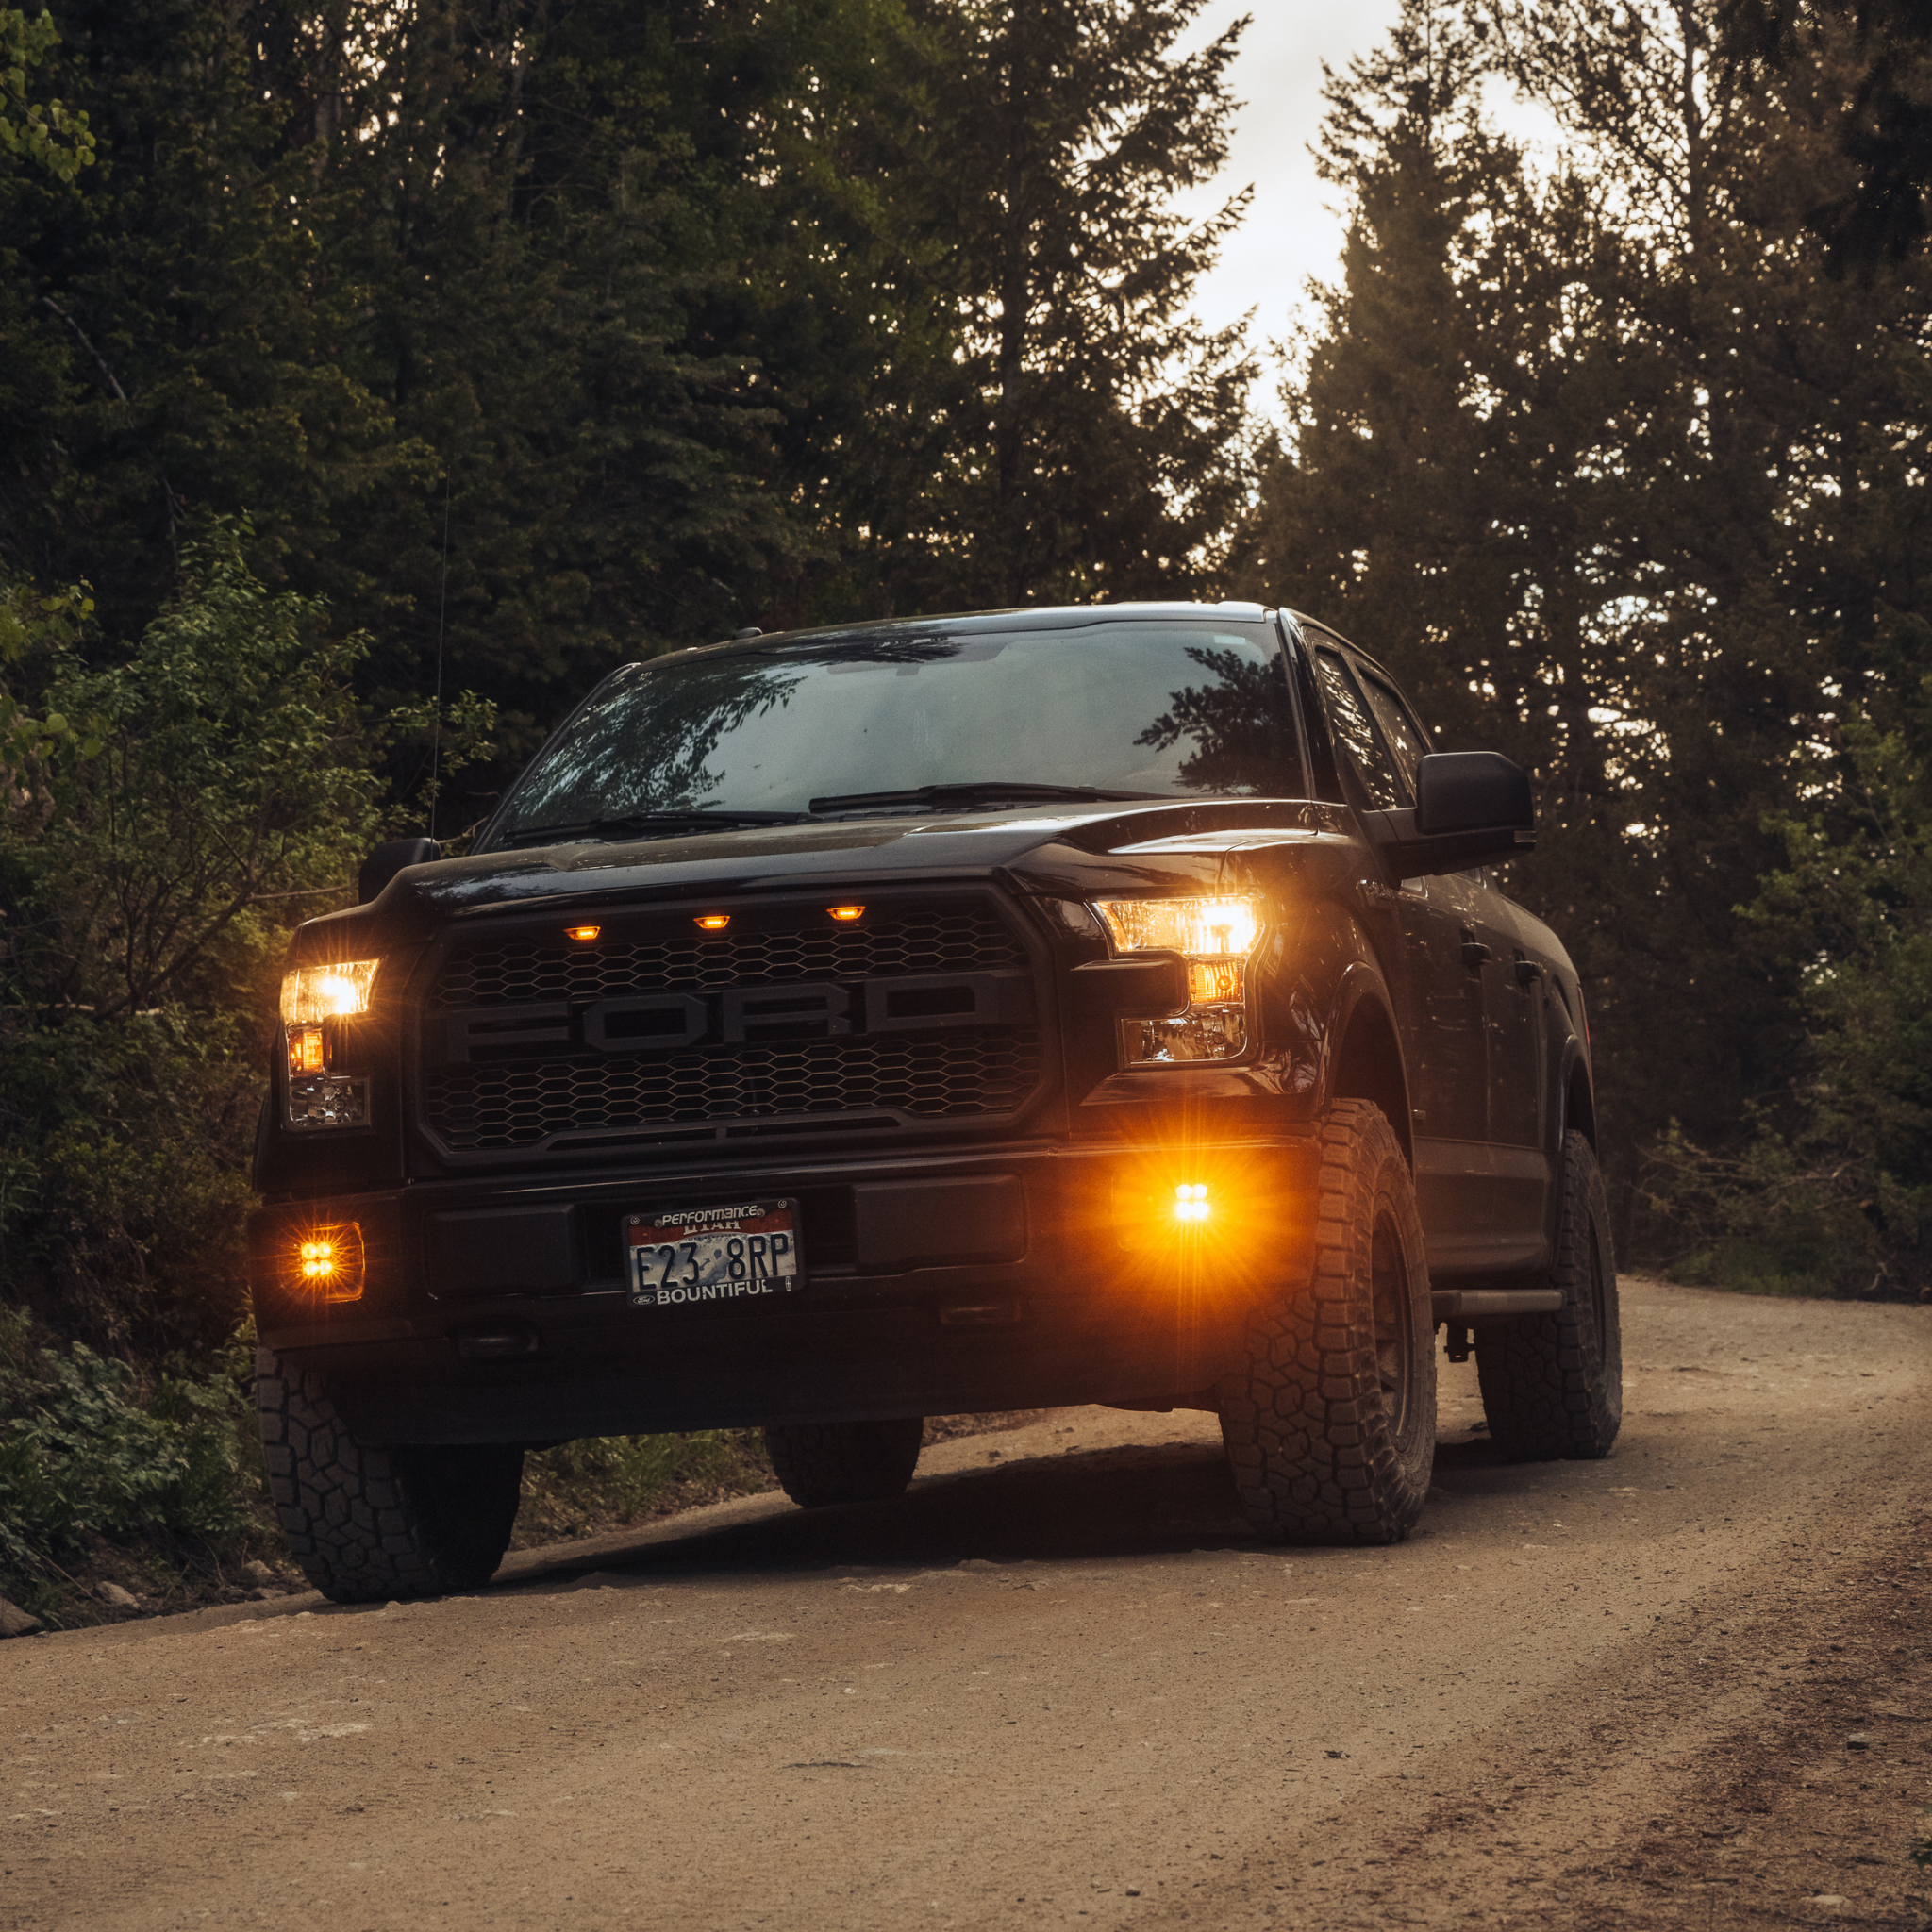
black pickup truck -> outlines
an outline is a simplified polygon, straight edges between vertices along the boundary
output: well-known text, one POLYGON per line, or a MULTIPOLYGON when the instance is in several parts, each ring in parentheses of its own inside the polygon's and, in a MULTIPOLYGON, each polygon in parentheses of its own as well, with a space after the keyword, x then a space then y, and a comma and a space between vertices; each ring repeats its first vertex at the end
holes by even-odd
POLYGON ((891 1497, 911 1479, 925 1415, 1080 1403, 1217 1410, 1242 1505, 1262 1534, 1300 1541, 1389 1542, 1416 1523, 1431 1476, 1439 1326, 1454 1360, 1474 1353, 1492 1439, 1514 1458, 1603 1456, 1621 1420, 1620 1339, 1582 991, 1557 938, 1492 886, 1488 871, 1534 839, 1528 782, 1493 753, 1438 754, 1395 683, 1361 651, 1292 611, 1225 603, 1004 611, 741 638, 618 669, 559 726, 461 858, 417 839, 380 847, 363 870, 359 906, 304 924, 289 957, 250 1236, 265 1459, 282 1524, 310 1579, 341 1600, 472 1588, 508 1545, 525 1448, 590 1435, 760 1424, 787 1492, 806 1506, 891 1497))

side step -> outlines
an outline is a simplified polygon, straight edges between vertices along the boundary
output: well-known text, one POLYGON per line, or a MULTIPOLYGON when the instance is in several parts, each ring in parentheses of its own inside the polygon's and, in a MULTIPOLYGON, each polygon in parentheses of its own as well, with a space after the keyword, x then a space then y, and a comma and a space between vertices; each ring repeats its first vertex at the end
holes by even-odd
POLYGON ((1435 1323, 1458 1323, 1559 1311, 1562 1306, 1562 1291, 1555 1288, 1525 1290, 1441 1290, 1432 1291, 1432 1310, 1435 1323))

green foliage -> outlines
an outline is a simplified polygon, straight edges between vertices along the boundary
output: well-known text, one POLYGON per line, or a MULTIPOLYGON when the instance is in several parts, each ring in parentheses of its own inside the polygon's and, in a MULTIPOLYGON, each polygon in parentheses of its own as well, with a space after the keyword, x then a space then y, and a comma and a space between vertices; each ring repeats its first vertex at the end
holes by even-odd
MULTIPOLYGON (((34 1308, 56 1333, 144 1361, 219 1346, 244 1310, 242 1224, 275 979, 291 925, 342 900, 362 853, 384 827, 375 762, 392 743, 430 727, 428 707, 374 718, 358 706, 349 683, 366 642, 334 633, 318 601, 261 586, 243 560, 244 528, 218 524, 186 549, 187 576, 132 649, 116 655, 88 630, 85 596, 35 598, 17 586, 0 600, 0 754, 10 769, 0 829, 0 1299, 34 1308)), ((443 771, 488 745, 490 708, 466 693, 445 711, 443 771)))
MULTIPOLYGON (((1750 1136, 1740 1154, 1709 1154, 1672 1129, 1654 1160, 1650 1203, 1669 1227, 1697 1243, 1692 1270, 1725 1286, 1780 1285, 1838 1293, 1915 1294, 1932 1276, 1932 773, 1924 747, 1932 742, 1932 678, 1920 683, 1892 729, 1881 730, 1866 708, 1853 707, 1837 728, 1835 752, 1815 770, 1811 810, 1774 821, 1787 858, 1745 911, 1748 921, 1770 936, 1797 976, 1805 1033, 1794 1079, 1749 1113, 1750 1136)), ((1925 626, 1895 625, 1916 657, 1925 626)))
POLYGON ((42 102, 29 97, 30 70, 42 63, 58 40, 58 28, 47 10, 30 19, 23 9, 0 7, 0 151, 28 159, 62 181, 71 181, 95 159, 95 144, 85 111, 70 111, 58 98, 42 102))
POLYGON ((247 1352, 238 1346, 213 1372, 197 1377, 159 1374, 144 1401, 139 1399, 134 1370, 83 1346, 34 1349, 28 1317, 0 1307, 0 1586, 27 1595, 60 1556, 90 1537, 165 1536, 220 1541, 248 1528, 249 1469, 257 1454, 245 1432, 252 1422, 252 1401, 242 1372, 247 1352))
POLYGON ((664 1509, 769 1489, 774 1482, 757 1430, 712 1430, 680 1434, 587 1439, 527 1457, 517 1536, 521 1546, 577 1535, 664 1509))
POLYGON ((1538 794, 1539 851, 1508 867, 1504 883, 1565 936, 1590 989, 1601 1130, 1627 1202, 1637 1180, 1635 1153, 1676 1118, 1688 1144, 1736 1158, 1746 1137, 1746 1105, 1785 1090, 1812 1022, 1798 956, 1740 909, 1789 858, 1779 827, 1812 781, 1805 744, 1827 741, 1844 698, 1898 675, 1878 613, 1932 614, 1924 573, 1929 417, 1917 269, 1836 283, 1806 216, 1845 165, 1836 144, 1847 50, 1823 42, 1806 64, 1765 77, 1724 62, 1710 38, 1714 8, 1575 1, 1463 8, 1410 0, 1390 39, 1331 83, 1322 165, 1351 208, 1345 260, 1283 389, 1291 429, 1239 549, 1237 586, 1294 600, 1391 663, 1446 748, 1491 745, 1529 769, 1538 794), (1487 92, 1502 84, 1530 100, 1561 130, 1558 149, 1525 159, 1486 117, 1487 92))

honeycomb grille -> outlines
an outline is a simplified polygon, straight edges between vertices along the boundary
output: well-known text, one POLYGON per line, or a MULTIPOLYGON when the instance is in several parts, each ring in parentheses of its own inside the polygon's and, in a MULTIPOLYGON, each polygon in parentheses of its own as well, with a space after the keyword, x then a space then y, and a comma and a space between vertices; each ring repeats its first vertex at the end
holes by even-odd
MULTIPOLYGON (((730 1130, 724 1124, 831 1117, 889 1112, 904 1118, 939 1120, 1004 1115, 1020 1106, 1041 1079, 1041 1038, 1034 1026, 991 1025, 878 1035, 692 1047, 671 1053, 614 1056, 546 1049, 489 1063, 424 1064, 425 1122, 453 1155, 514 1151, 569 1137, 730 1130)), ((590 947, 533 938, 474 941, 444 962, 425 1005, 433 1012, 792 983, 1024 968, 1028 956, 991 906, 963 903, 878 912, 855 928, 802 923, 797 928, 604 941, 590 947)))
POLYGON ((1025 964, 1025 954, 995 914, 981 907, 900 913, 857 927, 761 931, 578 947, 518 939, 464 952, 446 962, 429 999, 430 1009, 466 1008, 564 998, 589 1000, 631 994, 815 979, 991 970, 1025 964))
POLYGON ((1035 1028, 1002 1027, 933 1037, 839 1040, 772 1045, 702 1048, 646 1060, 567 1058, 438 1071, 427 1078, 425 1098, 430 1124, 453 1152, 478 1152, 527 1147, 559 1134, 637 1131, 724 1121, 890 1109, 929 1119, 1006 1112, 1019 1105, 1040 1078, 1040 1041, 1035 1028))

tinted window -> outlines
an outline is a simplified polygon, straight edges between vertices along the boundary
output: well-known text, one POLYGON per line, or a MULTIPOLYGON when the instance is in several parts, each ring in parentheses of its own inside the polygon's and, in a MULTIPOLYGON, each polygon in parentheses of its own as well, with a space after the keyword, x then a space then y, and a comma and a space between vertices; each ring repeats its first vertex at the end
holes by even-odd
POLYGON ((1083 786, 1161 794, 1306 797, 1284 661, 1272 625, 1144 620, 1006 631, 919 627, 708 648, 617 672, 518 784, 505 819, 506 829, 693 809, 807 811, 811 798, 991 779, 1083 786))
POLYGON ((1368 709, 1343 659, 1332 650, 1316 648, 1314 658, 1329 723, 1340 752, 1360 785, 1366 805, 1374 809, 1393 809, 1404 804, 1398 778, 1378 739, 1368 709))
POLYGON ((1407 801, 1412 802, 1415 797, 1417 767, 1429 748, 1420 725, 1393 688, 1365 670, 1362 675, 1362 688, 1398 770, 1407 801))

